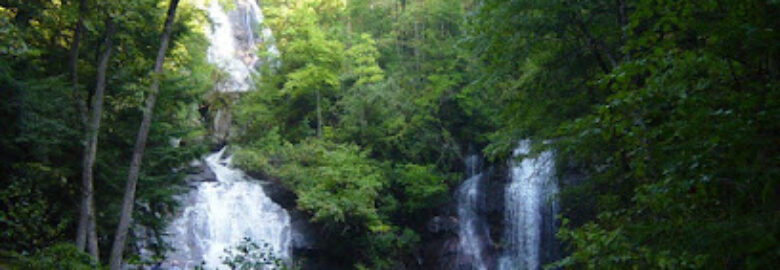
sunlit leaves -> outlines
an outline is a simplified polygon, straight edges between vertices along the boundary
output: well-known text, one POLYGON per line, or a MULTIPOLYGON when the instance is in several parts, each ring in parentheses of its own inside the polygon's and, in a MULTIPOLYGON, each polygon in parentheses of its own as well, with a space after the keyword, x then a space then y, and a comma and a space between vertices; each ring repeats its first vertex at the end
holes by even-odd
POLYGON ((376 48, 376 42, 367 34, 361 34, 357 43, 355 44, 347 50, 346 54, 350 61, 348 74, 349 79, 354 80, 353 87, 360 87, 366 84, 379 82, 383 80, 383 70, 378 66, 377 61, 379 54, 376 48))
POLYGON ((283 143, 280 145, 277 138, 277 145, 267 145, 262 149, 247 149, 239 152, 237 163, 250 168, 262 168, 275 177, 279 177, 283 184, 296 193, 298 208, 311 213, 313 221, 321 222, 334 229, 354 227, 360 231, 382 225, 375 204, 380 190, 385 184, 384 177, 375 163, 366 157, 366 153, 360 150, 356 145, 337 144, 321 140, 309 139, 293 145, 283 143))

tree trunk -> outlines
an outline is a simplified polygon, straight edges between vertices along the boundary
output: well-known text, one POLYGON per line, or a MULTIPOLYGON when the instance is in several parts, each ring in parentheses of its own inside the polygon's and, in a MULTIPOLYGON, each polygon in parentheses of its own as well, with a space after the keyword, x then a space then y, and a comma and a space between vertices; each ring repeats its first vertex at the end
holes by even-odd
POLYGON ((88 125, 88 131, 86 135, 86 142, 83 160, 82 183, 82 196, 80 214, 77 235, 77 247, 83 248, 87 242, 87 238, 89 235, 89 252, 95 259, 99 259, 96 238, 95 213, 93 187, 93 168, 97 151, 98 136, 103 104, 104 95, 106 84, 105 80, 108 63, 112 48, 112 37, 115 31, 115 27, 112 19, 107 19, 106 24, 106 34, 103 44, 103 50, 100 55, 97 70, 97 79, 95 91, 91 104, 91 114, 88 125))
POLYGON ((96 220, 94 196, 90 200, 90 208, 92 212, 89 218, 88 228, 87 243, 87 252, 95 259, 98 263, 100 259, 99 254, 99 245, 97 233, 96 220))
MULTIPOLYGON (((73 85, 73 95, 76 100, 81 122, 87 134, 88 132, 88 122, 85 102, 78 93, 78 76, 77 72, 78 50, 81 33, 83 32, 83 18, 85 6, 85 0, 81 0, 79 8, 78 17, 75 27, 69 55, 68 71, 73 85)), ((86 242, 86 226, 82 227, 81 216, 80 217, 75 241, 78 249, 82 252, 85 248, 86 242)), ((86 147, 86 140, 82 140, 82 144, 86 147)), ((87 225, 85 221, 83 225, 87 225)))
MULTIPOLYGON (((85 130, 85 134, 88 133, 88 122, 85 102, 78 93, 79 92, 78 85, 77 63, 78 59, 78 50, 80 38, 83 31, 83 18, 86 0, 81 0, 79 8, 78 17, 75 27, 69 55, 68 71, 73 85, 73 95, 76 100, 81 122, 85 130)), ((86 226, 82 228, 80 223, 77 231, 76 240, 76 245, 79 250, 83 251, 86 243, 86 226)), ((82 144, 86 147, 86 140, 82 140, 82 144)))
POLYGON ((160 45, 155 62, 153 80, 150 93, 145 103, 142 120, 134 147, 122 204, 120 219, 112 246, 109 263, 112 270, 119 270, 120 268, 127 234, 132 214, 135 194, 138 177, 140 170, 142 158, 151 123, 151 119, 159 88, 164 59, 169 42, 172 25, 179 0, 171 0, 169 6, 166 20, 164 24, 163 32, 160 38, 160 45))
MULTIPOLYGON (((73 87, 73 95, 77 103, 77 109, 80 115, 80 119, 85 129, 86 129, 88 122, 88 114, 85 100, 81 95, 78 85, 78 70, 79 42, 84 29, 83 17, 86 13, 87 4, 85 0, 80 0, 77 22, 75 26, 73 37, 70 50, 68 67, 69 73, 73 87)), ((83 249, 82 245, 79 249, 83 249)))
POLYGON ((572 18, 579 29, 581 33, 585 39, 586 45, 594 55, 598 64, 605 73, 609 73, 611 70, 617 66, 616 58, 610 53, 608 48, 601 43, 601 41, 593 37, 586 27, 584 22, 576 18, 572 18), (609 64, 603 59, 604 55, 609 64))

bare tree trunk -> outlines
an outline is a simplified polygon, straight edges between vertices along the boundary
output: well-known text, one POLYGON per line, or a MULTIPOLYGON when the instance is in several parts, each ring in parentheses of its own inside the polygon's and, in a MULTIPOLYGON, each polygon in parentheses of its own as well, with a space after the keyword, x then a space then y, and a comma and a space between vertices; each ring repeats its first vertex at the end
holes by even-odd
POLYGON ((164 24, 163 32, 160 38, 160 45, 155 62, 153 80, 150 93, 145 103, 142 120, 134 147, 130 166, 123 199, 119 223, 117 227, 109 261, 110 269, 115 270, 120 269, 125 243, 132 214, 135 194, 138 177, 140 170, 142 158, 150 128, 153 111, 159 89, 160 80, 163 66, 164 58, 168 47, 172 25, 179 0, 171 0, 169 6, 166 20, 164 24))
MULTIPOLYGON (((85 134, 88 133, 88 122, 85 102, 79 94, 78 83, 77 63, 78 61, 78 50, 80 38, 83 31, 83 18, 86 0, 81 0, 79 8, 78 17, 75 27, 69 55, 68 71, 73 85, 73 95, 76 100, 81 122, 85 130, 85 134)), ((76 239, 76 245, 79 250, 83 251, 86 244, 86 226, 81 227, 82 222, 79 222, 79 226, 77 230, 76 239)), ((82 140, 82 144, 86 147, 86 137, 82 140)), ((86 225, 86 221, 82 224, 86 225)))
POLYGON ((103 104, 104 95, 106 84, 105 80, 108 63, 112 48, 112 37, 115 31, 115 27, 112 19, 107 19, 106 24, 106 34, 103 44, 103 50, 100 55, 97 70, 97 79, 95 91, 91 104, 91 115, 89 121, 87 136, 83 160, 82 183, 82 196, 80 214, 77 236, 77 246, 83 248, 87 240, 88 234, 90 239, 89 248, 89 252, 95 259, 99 259, 96 238, 95 213, 93 187, 93 169, 97 152, 98 136, 103 104))
MULTIPOLYGON (((68 67, 73 87, 73 95, 76 100, 81 122, 87 134, 89 129, 85 102, 79 94, 78 83, 77 63, 78 61, 78 50, 80 38, 83 31, 83 18, 86 1, 85 0, 81 0, 79 8, 78 17, 74 32, 70 50, 68 67)), ((80 252, 84 250, 86 243, 87 222, 81 222, 81 216, 76 235, 76 245, 80 252)), ((86 147, 86 137, 82 140, 82 144, 86 147)))
POLYGON ((90 201, 92 212, 90 216, 89 223, 87 239, 87 251, 98 263, 100 259, 99 254, 99 246, 97 233, 95 207, 94 196, 93 196, 90 201))
MULTIPOLYGON (((78 70, 79 42, 84 29, 83 17, 86 13, 87 4, 85 0, 80 0, 79 5, 78 18, 75 27, 69 55, 69 60, 68 67, 69 73, 73 87, 73 95, 77 103, 77 108, 80 115, 80 119, 85 129, 88 123, 88 114, 85 100, 81 95, 78 86, 78 70)), ((83 250, 83 245, 79 248, 83 250)))

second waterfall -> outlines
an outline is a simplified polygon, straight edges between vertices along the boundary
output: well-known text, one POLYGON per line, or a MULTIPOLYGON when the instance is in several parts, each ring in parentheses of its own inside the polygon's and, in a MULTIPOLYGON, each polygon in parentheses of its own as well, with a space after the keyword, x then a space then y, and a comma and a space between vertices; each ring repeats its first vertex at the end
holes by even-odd
MULTIPOLYGON (((504 214, 505 224, 503 241, 505 250, 499 260, 499 270, 505 270, 526 269, 531 270, 541 269, 544 263, 548 263, 555 259, 557 249, 555 243, 554 235, 556 230, 555 217, 558 211, 558 204, 556 198, 558 191, 554 170, 553 152, 545 151, 536 156, 524 158, 520 160, 511 160, 510 181, 505 191, 505 207, 504 214)), ((513 157, 517 158, 530 153, 530 141, 524 139, 514 151, 513 157)))
POLYGON ((554 168, 554 155, 550 150, 531 155, 531 143, 527 139, 519 143, 508 163, 508 171, 505 176, 489 177, 494 172, 481 173, 478 164, 478 157, 473 155, 466 158, 467 178, 456 191, 458 230, 458 244, 457 269, 480 270, 492 269, 505 270, 537 270, 558 258, 558 245, 555 239, 556 225, 555 216, 558 212, 557 192, 558 188, 554 168), (488 222, 486 213, 494 210, 487 209, 491 204, 503 204, 503 222, 488 222), (502 202, 490 189, 504 186, 502 202), (491 238, 490 230, 500 229, 504 232, 491 238), (487 180, 506 183, 490 185, 487 180))

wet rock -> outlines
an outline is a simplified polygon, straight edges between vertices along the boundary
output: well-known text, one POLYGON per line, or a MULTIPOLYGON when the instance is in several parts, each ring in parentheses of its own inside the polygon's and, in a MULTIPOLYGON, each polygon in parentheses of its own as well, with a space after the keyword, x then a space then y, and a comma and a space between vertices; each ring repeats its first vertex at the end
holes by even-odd
POLYGON ((459 250, 459 239, 457 235, 453 234, 449 234, 445 236, 428 240, 425 248, 423 269, 455 269, 457 259, 459 250))
MULTIPOLYGON (((267 196, 273 200, 276 203, 283 207, 283 208, 291 210, 296 208, 296 202, 297 196, 290 190, 285 187, 277 180, 262 180, 263 188, 267 196)), ((258 179, 264 179, 262 178, 255 178, 258 179)))
POLYGON ((483 189, 486 194, 485 206, 482 213, 486 219, 489 229, 490 237, 485 241, 491 254, 491 256, 498 252, 499 246, 498 242, 501 240, 504 234, 504 221, 505 199, 505 191, 506 187, 509 182, 509 176, 508 167, 503 164, 496 164, 487 171, 487 180, 483 189))
POLYGON ((428 231, 435 234, 453 232, 457 227, 457 218, 451 216, 449 217, 436 216, 429 220, 426 227, 428 231))
POLYGON ((213 119, 212 130, 212 143, 217 144, 224 144, 227 140, 229 134, 232 118, 229 108, 227 106, 223 108, 217 109, 213 119))
POLYGON ((321 248, 317 245, 321 242, 315 228, 308 220, 308 216, 297 210, 293 209, 289 210, 291 219, 291 226, 293 230, 292 237, 292 243, 293 249, 300 250, 309 250, 321 248))
POLYGON ((193 185, 202 182, 216 182, 217 180, 215 173, 207 166, 201 162, 197 167, 198 171, 192 174, 185 176, 185 180, 188 184, 193 185))

